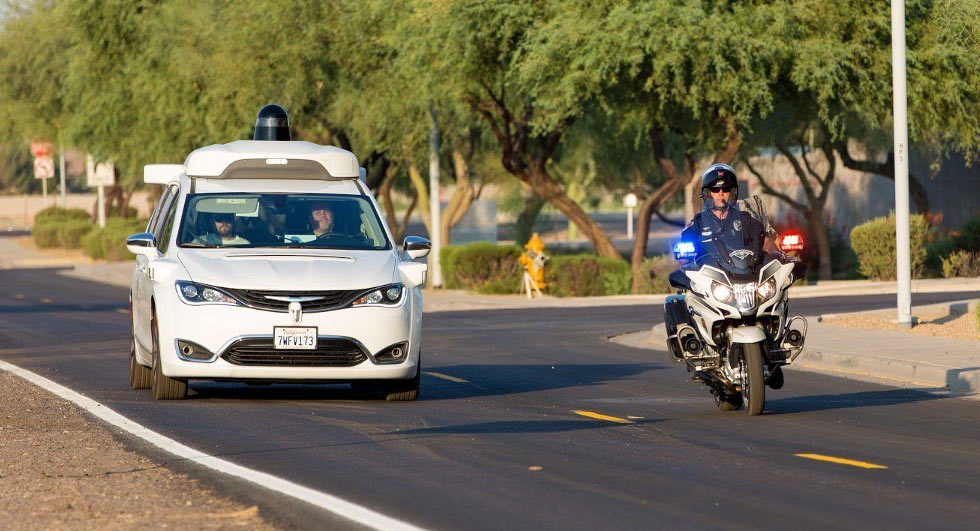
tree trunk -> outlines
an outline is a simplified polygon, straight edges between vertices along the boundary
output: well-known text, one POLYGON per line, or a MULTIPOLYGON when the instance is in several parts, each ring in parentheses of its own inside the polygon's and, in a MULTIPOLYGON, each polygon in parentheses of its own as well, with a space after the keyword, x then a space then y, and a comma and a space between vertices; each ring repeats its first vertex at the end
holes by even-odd
POLYGON ((649 226, 654 212, 668 199, 681 189, 686 179, 682 176, 678 179, 672 179, 665 183, 653 193, 646 197, 641 205, 638 215, 637 231, 634 237, 631 260, 632 283, 631 292, 637 295, 643 279, 643 275, 650 274, 642 268, 648 242, 649 226))
POLYGON ((408 169, 410 180, 416 192, 421 215, 428 234, 430 239, 435 233, 431 224, 430 206, 428 188, 426 180, 422 177, 417 167, 413 163, 409 163, 408 169))
POLYGON ((441 235, 443 244, 448 246, 451 242, 451 230, 465 215, 473 201, 474 193, 471 181, 469 168, 463 155, 459 150, 454 148, 452 154, 456 178, 455 189, 453 194, 449 201, 441 219, 441 235))
POLYGON ((823 220, 821 211, 811 211, 808 217, 815 237, 817 242, 819 257, 819 280, 823 281, 832 280, 832 259, 828 228, 823 220))
POLYGON ((525 199, 524 207, 519 214, 515 223, 515 241, 519 246, 523 246, 529 241, 533 229, 533 225, 545 203, 542 198, 532 191, 531 195, 525 199))
POLYGON ((622 256, 613 244, 607 233, 574 201, 567 195, 561 185, 540 168, 527 181, 539 195, 554 206, 580 229, 592 244, 597 254, 601 256, 618 260, 623 260, 622 256))

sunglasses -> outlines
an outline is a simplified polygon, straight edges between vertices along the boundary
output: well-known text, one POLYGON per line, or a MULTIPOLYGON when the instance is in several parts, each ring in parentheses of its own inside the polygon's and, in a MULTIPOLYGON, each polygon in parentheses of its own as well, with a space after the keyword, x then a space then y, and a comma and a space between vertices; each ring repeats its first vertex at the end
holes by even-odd
POLYGON ((729 186, 726 186, 722 187, 715 187, 709 188, 709 191, 713 193, 730 192, 735 189, 734 188, 734 187, 729 186))
POLYGON ((229 223, 233 221, 234 217, 233 215, 217 215, 213 217, 215 221, 225 223, 229 223))

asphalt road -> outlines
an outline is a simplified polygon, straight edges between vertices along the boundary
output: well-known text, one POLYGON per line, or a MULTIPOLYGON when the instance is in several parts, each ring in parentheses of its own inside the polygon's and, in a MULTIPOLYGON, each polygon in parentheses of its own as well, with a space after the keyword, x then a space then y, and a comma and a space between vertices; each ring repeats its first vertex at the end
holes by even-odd
MULTIPOLYGON (((702 386, 689 383, 683 367, 667 362, 665 355, 606 342, 608 336, 642 329, 661 319, 660 310, 651 306, 432 313, 425 315, 422 394, 413 404, 358 401, 346 386, 310 385, 251 386, 225 383, 192 382, 188 401, 162 403, 128 387, 126 290, 61 277, 48 270, 0 270, 0 357, 72 388, 161 433, 203 451, 322 490, 420 526, 441 529, 589 529, 839 527, 888 528, 977 528, 980 517, 980 403, 942 394, 895 388, 789 370, 785 389, 769 392, 765 416, 748 418, 743 412, 720 413, 702 386), (799 457, 804 452, 888 467, 872 469, 799 457), (576 414, 577 410, 633 421, 630 425, 576 414)), ((794 313, 808 314, 887 307, 895 300, 888 295, 794 300, 794 313)), ((263 514, 294 512, 295 505, 250 486, 237 495, 264 500, 263 514)), ((333 527, 339 522, 327 515, 279 516, 278 521, 302 528, 333 527)), ((980 297, 980 292, 915 295, 915 304, 980 297)))

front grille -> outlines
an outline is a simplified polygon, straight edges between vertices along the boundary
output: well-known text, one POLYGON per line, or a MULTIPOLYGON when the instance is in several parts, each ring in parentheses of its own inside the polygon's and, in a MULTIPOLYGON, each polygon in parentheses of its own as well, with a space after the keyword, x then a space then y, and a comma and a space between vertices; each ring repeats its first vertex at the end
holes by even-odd
POLYGON ((321 297, 321 299, 301 302, 304 312, 320 312, 340 308, 347 304, 364 290, 297 291, 275 291, 236 289, 223 288, 231 295, 249 307, 264 310, 280 312, 288 312, 289 301, 275 300, 267 297, 321 297))
POLYGON ((349 339, 319 337, 316 350, 275 350, 273 343, 273 338, 259 338, 243 339, 234 343, 222 353, 221 358, 234 365, 266 366, 346 367, 355 366, 366 360, 367 356, 357 344, 349 339))

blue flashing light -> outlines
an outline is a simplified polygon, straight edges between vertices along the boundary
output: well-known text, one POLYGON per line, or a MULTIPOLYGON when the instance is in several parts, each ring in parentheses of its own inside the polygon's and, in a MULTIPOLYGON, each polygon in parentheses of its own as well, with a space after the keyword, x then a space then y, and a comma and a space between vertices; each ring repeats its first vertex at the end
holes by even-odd
POLYGON ((682 241, 675 244, 673 250, 676 259, 683 259, 696 257, 696 248, 694 242, 682 241))

